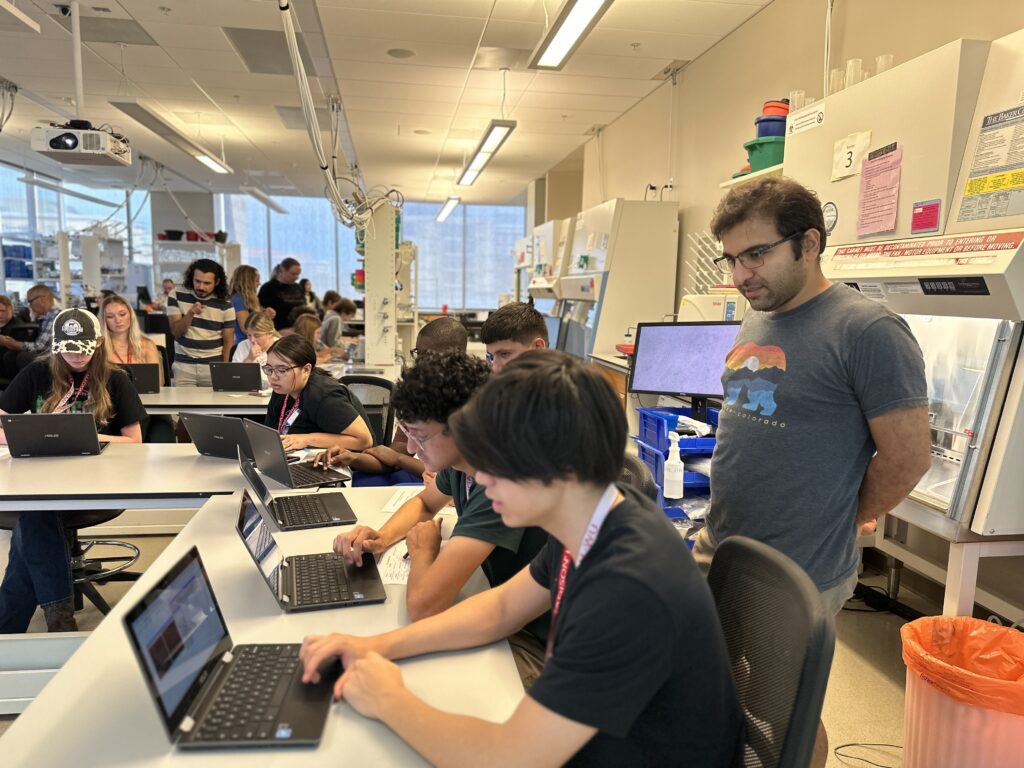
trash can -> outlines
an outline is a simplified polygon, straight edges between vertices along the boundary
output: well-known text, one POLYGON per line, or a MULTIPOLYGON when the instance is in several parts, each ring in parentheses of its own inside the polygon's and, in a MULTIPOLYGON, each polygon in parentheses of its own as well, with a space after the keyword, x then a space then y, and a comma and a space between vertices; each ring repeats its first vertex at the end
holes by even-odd
POLYGON ((906 679, 903 768, 962 768, 969 765, 990 768, 1021 768, 1024 764, 1024 632, 973 618, 936 616, 922 618, 902 626, 903 659, 907 667, 906 679))

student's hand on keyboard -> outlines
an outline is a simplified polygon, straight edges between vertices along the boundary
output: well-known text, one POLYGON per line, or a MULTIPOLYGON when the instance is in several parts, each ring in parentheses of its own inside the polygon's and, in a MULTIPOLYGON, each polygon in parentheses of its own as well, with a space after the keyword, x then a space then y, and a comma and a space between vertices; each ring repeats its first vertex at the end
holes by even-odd
MULTIPOLYGON (((345 670, 377 648, 373 638, 358 637, 337 633, 326 635, 314 635, 305 637, 298 657, 303 665, 303 682, 316 684, 320 681, 320 671, 332 658, 340 658, 345 670)), ((340 677, 335 686, 335 699, 341 697, 340 677)))
POLYGON ((302 434, 287 434, 281 436, 282 444, 285 451, 294 451, 304 449, 309 447, 309 440, 308 435, 302 434))
POLYGON ((384 550, 387 546, 379 532, 366 526, 358 525, 350 530, 337 536, 333 544, 333 549, 335 553, 342 556, 348 562, 361 566, 363 554, 376 554, 384 550))
POLYGON ((346 467, 350 465, 356 454, 346 449, 337 447, 333 447, 325 451, 319 453, 313 458, 312 462, 315 467, 321 467, 325 469, 332 466, 342 466, 346 467))
POLYGON ((335 685, 335 698, 344 698, 360 715, 380 720, 383 716, 382 705, 390 698, 405 688, 400 668, 394 663, 374 651, 350 665, 346 667, 345 671, 335 685))

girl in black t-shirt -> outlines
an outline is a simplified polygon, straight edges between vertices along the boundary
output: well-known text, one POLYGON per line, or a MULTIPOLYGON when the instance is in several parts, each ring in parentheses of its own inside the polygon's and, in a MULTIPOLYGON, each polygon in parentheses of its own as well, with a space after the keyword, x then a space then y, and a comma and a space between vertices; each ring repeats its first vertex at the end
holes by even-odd
POLYGON ((316 354, 311 343, 294 334, 281 338, 270 347, 263 370, 274 393, 268 405, 265 424, 279 430, 285 451, 313 448, 339 447, 354 450, 363 450, 372 446, 373 440, 362 406, 346 387, 316 366, 316 354))
MULTIPOLYGON (((35 361, 19 373, 0 397, 0 413, 41 413, 90 412, 95 416, 100 441, 141 443, 140 421, 146 414, 138 395, 125 373, 110 363, 103 345, 98 318, 81 309, 68 309, 58 314, 53 325, 52 356, 35 361)), ((37 605, 42 606, 49 631, 76 631, 70 564, 61 512, 33 510, 22 515, 13 531, 9 560, 0 589, 0 634, 25 632, 37 605)), ((6 438, 0 429, 0 442, 6 444, 6 438)))

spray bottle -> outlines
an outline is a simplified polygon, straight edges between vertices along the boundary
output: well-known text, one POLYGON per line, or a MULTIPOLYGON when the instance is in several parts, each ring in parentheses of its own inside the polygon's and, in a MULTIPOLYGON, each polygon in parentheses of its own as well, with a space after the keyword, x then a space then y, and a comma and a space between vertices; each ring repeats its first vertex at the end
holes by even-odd
POLYGON ((684 464, 680 456, 679 443, 679 435, 675 432, 669 432, 669 455, 664 464, 664 483, 663 492, 666 503, 670 506, 680 506, 684 493, 684 464))

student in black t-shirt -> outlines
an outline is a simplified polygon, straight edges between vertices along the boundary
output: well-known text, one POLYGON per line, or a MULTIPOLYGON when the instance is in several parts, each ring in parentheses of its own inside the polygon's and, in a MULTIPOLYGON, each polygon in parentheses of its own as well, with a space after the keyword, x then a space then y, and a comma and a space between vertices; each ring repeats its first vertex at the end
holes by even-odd
MULTIPOLYGON (((83 309, 67 309, 58 314, 54 319, 51 356, 37 360, 21 371, 0 396, 0 413, 41 413, 90 412, 95 416, 100 441, 138 443, 142 441, 140 421, 147 416, 139 397, 126 373, 109 362, 97 318, 83 309)), ((76 631, 70 567, 61 512, 33 510, 22 515, 13 532, 8 566, 0 589, 0 634, 25 632, 37 605, 42 606, 49 631, 76 631)), ((0 443, 6 444, 4 433, 0 429, 0 443)))
POLYGON ((561 352, 527 352, 490 380, 452 420, 456 442, 506 525, 539 525, 552 536, 532 564, 503 585, 463 601, 443 613, 385 634, 364 638, 339 635, 306 638, 301 653, 305 681, 316 681, 318 665, 329 657, 341 656, 346 671, 334 687, 361 715, 380 719, 432 763, 616 766, 734 766, 742 748, 742 720, 718 617, 708 586, 678 534, 657 507, 631 489, 613 484, 621 472, 627 427, 617 395, 601 376, 561 352), (504 724, 448 714, 428 705, 404 687, 400 668, 388 660, 491 644, 550 608, 552 612, 546 663, 540 677, 504 724))
POLYGON ((373 440, 362 406, 346 387, 316 366, 316 353, 310 343, 298 335, 290 335, 277 340, 267 352, 267 364, 262 367, 273 393, 267 408, 265 425, 277 428, 286 451, 310 448, 337 448, 359 450, 371 447, 373 440))

